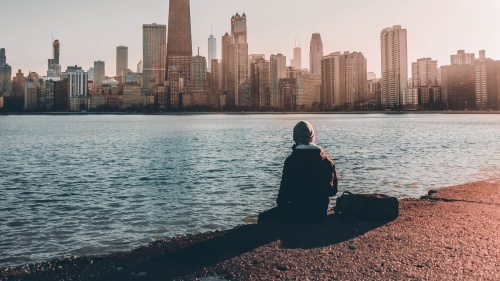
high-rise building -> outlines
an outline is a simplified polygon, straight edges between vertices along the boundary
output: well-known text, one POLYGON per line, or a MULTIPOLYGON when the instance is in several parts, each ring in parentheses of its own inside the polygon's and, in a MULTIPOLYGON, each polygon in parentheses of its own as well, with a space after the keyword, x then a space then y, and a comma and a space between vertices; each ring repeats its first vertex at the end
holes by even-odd
POLYGON ((465 53, 465 51, 463 50, 458 50, 456 55, 451 55, 451 64, 454 65, 474 65, 475 61, 475 54, 473 53, 465 53))
POLYGON ((208 67, 208 71, 210 72, 212 71, 212 67, 211 63, 213 59, 217 59, 217 51, 216 38, 211 34, 208 39, 208 63, 209 61, 208 67))
POLYGON ((165 81, 166 69, 165 65, 166 61, 166 26, 154 23, 152 24, 143 24, 143 90, 148 93, 150 93, 149 84, 145 81, 152 81, 153 85, 163 85, 165 81))
POLYGON ((59 40, 55 40, 53 43, 52 48, 53 46, 53 58, 48 60, 48 68, 51 69, 51 66, 54 65, 59 65, 60 63, 60 44, 59 40))
POLYGON ((37 77, 33 76, 30 73, 26 79, 25 89, 24 100, 24 109, 28 111, 31 111, 37 109, 38 105, 38 96, 37 98, 38 90, 38 84, 39 82, 37 77))
POLYGON ((232 44, 234 44, 235 51, 234 51, 236 67, 235 79, 234 83, 235 83, 234 87, 236 91, 234 103, 236 105, 240 105, 239 98, 240 98, 239 87, 243 83, 247 82, 248 78, 248 53, 247 30, 247 19, 245 13, 240 16, 237 12, 236 15, 231 18, 231 32, 232 44))
POLYGON ((417 60, 417 62, 412 62, 412 87, 419 87, 438 86, 438 75, 437 66, 438 62, 429 58, 422 58, 417 60))
POLYGON ((283 97, 283 103, 282 108, 286 111, 292 111, 296 109, 296 105, 297 83, 297 78, 281 78, 283 79, 279 79, 279 95, 283 97))
POLYGON ((100 87, 102 87, 103 83, 104 78, 105 80, 105 62, 103 61, 94 61, 94 76, 93 81, 94 89, 96 89, 100 87))
POLYGON ((345 94, 346 90, 346 56, 339 52, 336 52, 322 58, 321 64, 321 92, 320 103, 328 107, 339 106, 343 106, 347 103, 345 94))
POLYGON ((68 66, 66 71, 66 75, 68 79, 68 89, 70 98, 79 97, 84 97, 88 96, 87 86, 88 82, 88 77, 86 72, 81 67, 75 66, 68 66))
POLYGON ((301 70, 302 68, 302 56, 300 44, 299 46, 295 46, 295 47, 293 50, 293 58, 291 61, 291 65, 294 69, 301 70))
POLYGON ((236 95, 238 90, 235 86, 236 84, 237 71, 237 67, 235 51, 235 47, 232 41, 232 37, 226 32, 222 39, 222 49, 221 72, 222 77, 221 82, 222 93, 226 95, 226 104, 231 107, 231 106, 235 106, 236 95))
POLYGON ((116 76, 123 76, 123 71, 128 69, 128 47, 124 46, 118 46, 116 49, 116 76))
POLYGON ((6 53, 5 48, 0 48, 0 65, 2 65, 6 64, 6 53))
POLYGON ((351 110, 362 103, 367 102, 367 67, 366 60, 363 54, 358 52, 343 52, 345 53, 336 52, 322 58, 322 79, 321 96, 320 100, 323 105, 330 107, 342 107, 347 110, 351 110))
POLYGON ((322 78, 321 75, 308 73, 301 73, 297 78, 297 88, 296 99, 295 101, 297 109, 303 110, 307 110, 312 109, 318 106, 320 102, 320 98, 322 78))
POLYGON ((382 31, 380 36, 381 40, 381 74, 382 72, 381 84, 382 106, 387 109, 400 109, 403 90, 407 88, 408 82, 408 70, 407 47, 407 29, 402 29, 400 25, 396 25, 382 31))
POLYGON ((475 85, 476 107, 478 109, 491 109, 495 110, 499 109, 499 99, 500 91, 498 83, 498 71, 497 66, 499 62, 489 58, 486 58, 485 50, 480 50, 480 58, 476 60, 475 65, 475 85))
POLYGON ((219 76, 220 78, 219 69, 219 61, 216 59, 212 59, 210 63, 211 64, 210 81, 211 79, 210 83, 211 87, 210 92, 212 95, 218 95, 220 90, 220 83, 219 76))
POLYGON ((24 95, 25 81, 24 72, 23 74, 20 68, 13 79, 13 94, 16 96, 22 96, 24 95))
POLYGON ((457 64, 453 64, 441 67, 442 78, 441 83, 444 102, 447 104, 446 108, 452 110, 475 109, 476 98, 475 95, 475 66, 466 64, 461 65, 457 64))
POLYGON ((270 75, 269 71, 270 71, 269 61, 265 61, 267 60, 260 58, 253 61, 251 67, 251 106, 261 108, 268 108, 270 105, 270 75))
POLYGON ((179 97, 184 91, 182 90, 190 84, 190 70, 192 55, 191 19, 190 14, 190 0, 170 0, 169 7, 168 32, 166 65, 167 69, 166 80, 168 84, 169 107, 179 107, 179 97))
POLYGON ((346 56, 346 88, 345 99, 349 110, 356 109, 363 109, 359 106, 367 102, 367 90, 366 86, 367 80, 367 63, 366 59, 362 53, 358 52, 349 53, 348 51, 343 54, 346 56))
POLYGON ((0 95, 10 95, 12 92, 12 70, 11 66, 7 64, 6 57, 6 52, 4 48, 3 48, 1 49, 0 50, 0 95))
POLYGON ((284 96, 280 94, 279 87, 280 79, 286 78, 287 76, 286 56, 280 54, 275 55, 271 55, 270 58, 270 106, 276 108, 282 108, 285 103, 284 96))
POLYGON ((313 74, 321 75, 321 62, 323 55, 323 44, 321 39, 321 35, 318 33, 313 33, 312 36, 310 44, 310 73, 313 74))
POLYGON ((191 79, 190 84, 190 88, 189 92, 195 94, 193 93, 198 93, 206 94, 206 73, 207 65, 206 58, 202 56, 197 55, 197 56, 192 57, 191 66, 191 72, 190 77, 191 79))

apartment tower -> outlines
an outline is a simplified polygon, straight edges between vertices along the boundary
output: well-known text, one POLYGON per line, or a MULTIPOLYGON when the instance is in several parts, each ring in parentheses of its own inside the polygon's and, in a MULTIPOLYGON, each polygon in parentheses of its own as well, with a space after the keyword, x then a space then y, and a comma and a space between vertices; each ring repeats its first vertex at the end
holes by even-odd
POLYGON ((402 100, 401 100, 403 92, 407 87, 408 81, 408 70, 407 47, 407 29, 402 29, 400 25, 395 25, 395 26, 382 30, 380 37, 381 41, 381 71, 382 75, 381 82, 381 98, 382 108, 397 110, 402 106, 402 100))

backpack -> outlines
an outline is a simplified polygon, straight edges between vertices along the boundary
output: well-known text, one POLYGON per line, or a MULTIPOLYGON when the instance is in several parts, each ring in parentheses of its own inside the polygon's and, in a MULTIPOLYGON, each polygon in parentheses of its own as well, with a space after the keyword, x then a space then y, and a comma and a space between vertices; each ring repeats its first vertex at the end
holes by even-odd
POLYGON ((337 198, 334 210, 336 215, 340 215, 341 218, 353 218, 363 220, 375 221, 386 220, 393 220, 397 218, 399 214, 399 202, 397 198, 381 194, 354 194, 346 190, 341 196, 337 198))

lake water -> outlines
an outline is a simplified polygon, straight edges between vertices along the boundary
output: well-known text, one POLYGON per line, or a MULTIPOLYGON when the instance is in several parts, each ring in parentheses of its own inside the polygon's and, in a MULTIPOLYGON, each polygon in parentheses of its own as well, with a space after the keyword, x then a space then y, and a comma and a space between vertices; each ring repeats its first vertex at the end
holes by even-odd
POLYGON ((128 249, 151 242, 155 239, 219 229, 226 229, 243 223, 244 218, 274 206, 284 161, 291 151, 293 126, 300 120, 310 120, 317 130, 317 142, 335 160, 340 177, 339 189, 357 192, 380 192, 400 197, 420 197, 430 189, 483 179, 500 178, 500 115, 451 115, 429 114, 375 115, 196 115, 172 116, 2 116, 0 123, 0 267, 45 260, 59 256, 99 254, 128 249))

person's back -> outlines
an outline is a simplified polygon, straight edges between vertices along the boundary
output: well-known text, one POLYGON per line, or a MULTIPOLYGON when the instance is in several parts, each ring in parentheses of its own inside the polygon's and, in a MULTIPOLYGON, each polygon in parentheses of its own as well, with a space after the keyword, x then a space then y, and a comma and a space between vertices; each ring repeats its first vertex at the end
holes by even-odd
POLYGON ((285 161, 281 183, 277 201, 277 207, 259 215, 259 222, 270 220, 277 220, 307 222, 318 221, 324 219, 327 213, 329 198, 337 193, 337 181, 334 163, 321 147, 317 146, 314 142, 315 138, 315 133, 311 124, 302 120, 294 127, 294 139, 295 143, 292 154, 285 161))

